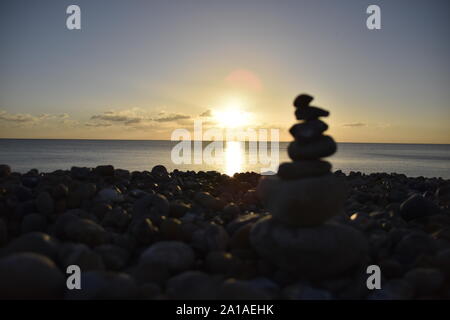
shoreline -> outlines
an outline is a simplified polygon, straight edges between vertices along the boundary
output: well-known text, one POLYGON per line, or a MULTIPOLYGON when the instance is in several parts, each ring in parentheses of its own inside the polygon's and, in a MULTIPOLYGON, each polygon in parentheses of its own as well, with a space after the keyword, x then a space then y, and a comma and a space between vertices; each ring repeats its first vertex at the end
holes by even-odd
POLYGON ((13 173, 4 164, 0 168, 0 298, 17 297, 33 298, 32 292, 39 292, 42 297, 61 299, 212 299, 422 299, 427 298, 450 299, 450 180, 439 178, 409 177, 403 174, 380 173, 367 175, 357 172, 347 174, 337 171, 332 174, 344 180, 349 190, 344 212, 332 219, 331 223, 357 229, 365 235, 370 251, 363 264, 327 279, 310 279, 299 274, 277 269, 272 263, 261 258, 252 247, 249 238, 251 228, 260 219, 270 214, 263 206, 255 190, 260 174, 250 172, 236 174, 232 177, 212 171, 168 171, 162 166, 155 166, 152 170, 131 172, 106 165, 93 168, 79 168, 43 173, 32 170, 25 174, 13 173), (74 264, 80 266, 86 290, 66 290, 65 285, 66 267, 74 264), (369 291, 366 287, 366 267, 374 264, 380 266, 382 273, 382 290, 369 291), (20 273, 28 267, 38 271, 27 274, 20 273), (47 279, 46 286, 39 282, 39 278, 47 279))

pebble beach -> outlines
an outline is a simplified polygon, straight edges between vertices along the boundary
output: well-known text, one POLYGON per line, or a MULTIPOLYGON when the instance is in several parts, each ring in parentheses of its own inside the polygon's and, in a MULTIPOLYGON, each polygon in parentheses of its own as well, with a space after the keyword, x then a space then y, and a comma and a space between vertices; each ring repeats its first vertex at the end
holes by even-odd
MULTIPOLYGON (((450 181, 440 178, 408 177, 402 174, 373 173, 368 175, 358 172, 343 173, 337 170, 330 174, 347 185, 348 191, 343 211, 319 228, 345 228, 356 232, 354 240, 359 242, 358 251, 348 249, 356 246, 339 240, 333 231, 310 237, 305 230, 295 255, 288 257, 296 267, 282 266, 273 262, 284 258, 284 253, 273 250, 270 258, 255 249, 255 239, 250 232, 271 216, 256 189, 261 175, 250 172, 236 174, 232 177, 213 171, 169 171, 163 166, 156 166, 148 171, 128 171, 104 165, 93 168, 75 168, 44 173, 33 170, 23 174, 17 173, 9 165, 0 165, 0 299, 286 299, 293 300, 370 299, 450 299, 450 181), (66 285, 66 268, 75 264, 81 268, 82 290, 69 290, 66 285), (366 270, 369 265, 379 265, 382 275, 382 290, 369 290, 366 285, 368 275, 366 270), (325 253, 330 262, 314 257, 318 250, 325 253), (316 270, 320 277, 303 270, 316 270)), ((271 237, 290 237, 289 233, 277 233, 271 237)))

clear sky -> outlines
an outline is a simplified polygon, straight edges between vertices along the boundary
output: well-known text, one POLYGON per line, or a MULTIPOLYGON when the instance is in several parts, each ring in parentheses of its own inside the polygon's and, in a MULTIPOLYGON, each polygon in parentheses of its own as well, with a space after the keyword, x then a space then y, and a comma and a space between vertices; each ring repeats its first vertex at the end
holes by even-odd
POLYGON ((203 119, 210 126, 231 124, 234 119, 245 119, 246 126, 280 128, 282 140, 290 140, 287 130, 294 121, 292 100, 298 93, 306 92, 316 96, 314 104, 330 110, 330 132, 338 142, 450 143, 450 67, 450 1, 446 0, 345 0, 126 0, 61 0, 47 1, 1 0, 0 8, 0 138, 170 139, 171 132, 176 128, 192 129, 192 119, 203 119), (381 6, 381 30, 371 31, 366 28, 366 9, 371 3, 381 6), (81 30, 66 29, 66 7, 74 3, 81 7, 81 30))

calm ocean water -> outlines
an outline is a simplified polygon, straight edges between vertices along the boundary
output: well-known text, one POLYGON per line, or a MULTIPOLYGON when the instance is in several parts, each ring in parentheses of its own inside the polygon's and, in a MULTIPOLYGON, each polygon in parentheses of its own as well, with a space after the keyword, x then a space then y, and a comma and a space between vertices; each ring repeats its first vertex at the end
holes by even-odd
MULTIPOLYGON (((100 164, 111 164, 118 168, 133 170, 150 170, 154 165, 159 164, 165 165, 168 169, 193 170, 215 170, 229 174, 236 172, 249 171, 261 172, 261 168, 267 168, 267 165, 255 164, 250 164, 249 160, 252 155, 245 146, 239 143, 231 143, 224 148, 222 163, 218 164, 187 164, 175 165, 171 159, 171 150, 178 142, 166 141, 135 141, 101 140, 44 140, 0 139, 0 163, 5 163, 10 165, 14 171, 23 172, 35 168, 43 172, 49 172, 59 169, 69 169, 73 166, 81 166, 94 167, 100 164)), ((329 158, 333 165, 333 170, 341 170, 347 173, 351 171, 360 171, 365 173, 384 172, 404 173, 409 176, 441 177, 445 179, 450 179, 450 145, 396 144, 338 143, 338 153, 329 158)), ((286 150, 288 143, 279 143, 279 154, 280 162, 288 161, 286 150)))

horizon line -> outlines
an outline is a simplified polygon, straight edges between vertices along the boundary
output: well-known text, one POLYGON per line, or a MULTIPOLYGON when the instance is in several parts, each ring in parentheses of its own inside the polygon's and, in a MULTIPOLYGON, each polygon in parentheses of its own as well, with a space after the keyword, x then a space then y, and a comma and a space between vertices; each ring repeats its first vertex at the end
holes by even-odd
MULTIPOLYGON (((84 141, 169 141, 174 142, 187 141, 185 140, 181 140, 159 139, 102 139, 80 138, 1 138, 0 136, 0 140, 61 140, 84 141)), ((340 141, 336 141, 337 143, 354 144, 399 144, 422 145, 450 145, 450 143, 438 143, 404 142, 362 142, 340 141)), ((202 142, 208 142, 219 141, 226 142, 226 140, 200 140, 202 142)), ((295 140, 281 140, 278 142, 282 143, 291 142, 295 140)), ((246 140, 241 142, 251 142, 246 140)), ((194 142, 199 140, 190 140, 194 142)), ((266 142, 271 142, 270 140, 266 142)))

